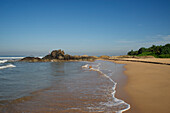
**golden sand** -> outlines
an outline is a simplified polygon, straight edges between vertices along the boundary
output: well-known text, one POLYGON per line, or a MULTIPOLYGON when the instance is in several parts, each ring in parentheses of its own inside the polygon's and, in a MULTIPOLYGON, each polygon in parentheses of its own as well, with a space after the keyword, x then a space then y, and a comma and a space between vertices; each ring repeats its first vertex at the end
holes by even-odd
MULTIPOLYGON (((170 107, 169 109, 170 103, 170 65, 155 64, 149 63, 134 62, 128 61, 113 61, 117 63, 128 64, 124 66, 126 70, 124 71, 125 75, 127 75, 127 82, 125 86, 124 85, 124 90, 128 95, 129 97, 125 99, 124 100, 131 104, 131 109, 125 112, 128 113, 170 113, 170 107)), ((155 61, 162 62, 169 62, 170 60, 170 59, 153 59, 154 63, 155 61)), ((152 61, 152 59, 149 59, 149 61, 152 61)), ((142 60, 146 60, 148 59, 144 59, 142 60)))

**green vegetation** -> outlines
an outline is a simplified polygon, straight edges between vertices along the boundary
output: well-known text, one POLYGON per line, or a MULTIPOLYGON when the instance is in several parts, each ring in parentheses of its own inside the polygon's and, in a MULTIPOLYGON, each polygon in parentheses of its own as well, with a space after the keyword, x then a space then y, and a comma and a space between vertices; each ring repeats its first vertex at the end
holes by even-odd
POLYGON ((158 46, 153 45, 152 47, 146 48, 143 47, 138 50, 139 51, 134 51, 132 50, 128 52, 128 55, 137 56, 153 56, 159 58, 170 58, 170 44, 167 44, 163 46, 162 45, 158 46))

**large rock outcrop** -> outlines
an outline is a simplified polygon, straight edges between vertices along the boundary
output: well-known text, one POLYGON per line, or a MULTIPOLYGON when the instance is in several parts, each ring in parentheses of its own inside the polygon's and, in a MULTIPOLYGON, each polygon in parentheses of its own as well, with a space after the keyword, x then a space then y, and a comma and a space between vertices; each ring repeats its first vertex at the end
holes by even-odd
POLYGON ((58 50, 55 50, 51 52, 51 55, 53 59, 65 60, 64 59, 65 52, 63 51, 60 50, 62 49, 58 50))
POLYGON ((65 52, 60 49, 61 50, 54 50, 48 55, 47 55, 41 59, 36 57, 26 57, 20 60, 20 61, 33 62, 51 62, 66 61, 77 61, 75 60, 80 61, 93 61, 98 57, 92 56, 86 56, 88 55, 78 56, 79 55, 72 56, 68 54, 65 55, 65 52))

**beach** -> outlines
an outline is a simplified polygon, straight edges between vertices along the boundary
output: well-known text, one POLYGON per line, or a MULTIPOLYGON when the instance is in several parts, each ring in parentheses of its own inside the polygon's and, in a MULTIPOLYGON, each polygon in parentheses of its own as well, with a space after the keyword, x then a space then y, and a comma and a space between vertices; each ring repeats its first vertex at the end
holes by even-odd
MULTIPOLYGON (((159 59, 155 58, 151 59, 133 59, 133 58, 128 61, 118 60, 120 61, 109 60, 116 63, 123 64, 127 64, 124 66, 125 70, 124 73, 127 77, 127 81, 123 88, 123 89, 127 94, 129 96, 124 96, 123 99, 131 105, 131 109, 125 112, 128 113, 170 113, 169 105, 170 103, 170 94, 169 96, 170 90, 170 65, 164 64, 165 63, 169 63, 170 59, 159 59), (161 63, 163 64, 155 64, 151 62, 157 62, 161 63), (141 61, 147 61, 148 62, 140 62, 141 61), (138 60, 138 62, 135 61, 138 60), (149 62, 151 63, 146 63, 149 62)), ((122 94, 118 95, 121 97, 122 94)))
POLYGON ((111 112, 122 111, 126 113, 169 113, 170 111, 168 108, 170 97, 170 82, 169 84, 170 76, 169 77, 170 69, 170 59, 146 58, 145 59, 141 58, 121 58, 119 59, 113 59, 105 61, 99 59, 94 62, 39 62, 35 63, 19 62, 11 62, 7 60, 1 60, 1 67, 6 66, 6 68, 2 68, 0 72, 1 76, 0 75, 1 83, 0 87, 2 94, 0 104, 0 112, 4 113, 9 112, 17 113, 20 112, 46 112, 44 113, 51 112, 96 112, 111 112), (11 65, 11 67, 8 67, 5 65, 11 65), (91 66, 93 68, 88 68, 91 66))

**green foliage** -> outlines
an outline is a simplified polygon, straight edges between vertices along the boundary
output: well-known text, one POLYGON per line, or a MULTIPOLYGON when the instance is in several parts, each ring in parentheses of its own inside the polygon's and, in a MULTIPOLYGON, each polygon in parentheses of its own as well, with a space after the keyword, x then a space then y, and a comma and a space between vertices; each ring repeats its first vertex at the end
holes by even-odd
POLYGON ((167 45, 161 46, 162 45, 158 46, 152 45, 152 46, 148 48, 143 48, 145 47, 140 48, 138 51, 134 51, 132 50, 128 52, 128 55, 132 55, 135 56, 133 55, 138 56, 153 56, 159 58, 170 58, 170 44, 165 44, 167 45))
POLYGON ((143 47, 138 50, 138 54, 142 54, 142 53, 147 51, 147 49, 143 47))
POLYGON ((163 55, 159 55, 159 58, 170 58, 170 54, 161 54, 163 55))
POLYGON ((138 51, 134 51, 132 49, 129 53, 128 51, 128 55, 138 55, 138 51))
POLYGON ((160 49, 160 50, 162 54, 170 54, 170 44, 167 44, 160 49))
POLYGON ((143 52, 140 54, 137 55, 140 56, 146 56, 153 55, 153 53, 151 52, 143 52))

